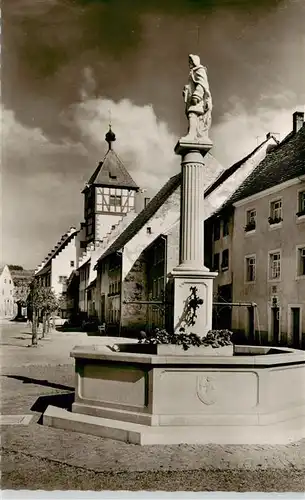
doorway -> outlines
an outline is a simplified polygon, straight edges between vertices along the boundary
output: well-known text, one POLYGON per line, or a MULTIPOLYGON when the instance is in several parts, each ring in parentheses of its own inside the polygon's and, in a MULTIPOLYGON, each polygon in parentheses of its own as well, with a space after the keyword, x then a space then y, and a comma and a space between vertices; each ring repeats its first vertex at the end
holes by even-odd
POLYGON ((291 330, 292 342, 294 347, 300 347, 300 340, 301 320, 300 307, 291 307, 291 330))
POLYGON ((271 308, 271 322, 272 338, 272 342, 276 345, 279 343, 280 339, 280 308, 277 306, 275 306, 271 308))
POLYGON ((254 307, 252 306, 250 307, 248 307, 248 333, 248 338, 250 342, 255 342, 255 334, 254 315, 254 307))

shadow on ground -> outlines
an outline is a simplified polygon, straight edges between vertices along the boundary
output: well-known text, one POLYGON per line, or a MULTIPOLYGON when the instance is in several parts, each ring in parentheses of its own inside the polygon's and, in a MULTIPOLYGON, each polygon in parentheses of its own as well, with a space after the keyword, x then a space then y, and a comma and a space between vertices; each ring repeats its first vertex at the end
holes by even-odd
POLYGON ((35 402, 30 409, 35 412, 44 413, 49 405, 50 405, 71 411, 72 409, 72 404, 74 401, 75 394, 74 391, 68 393, 44 396, 40 396, 35 402))
POLYGON ((64 385, 50 382, 48 380, 44 380, 31 378, 25 376, 17 375, 8 375, 4 374, 3 376, 14 379, 19 380, 26 384, 31 384, 40 385, 56 389, 68 391, 74 391, 74 387, 64 385))
POLYGON ((57 407, 70 411, 72 411, 72 405, 74 401, 75 397, 75 391, 69 393, 44 396, 40 396, 35 402, 30 409, 30 410, 41 414, 39 420, 36 422, 40 425, 43 425, 43 415, 49 405, 57 407))

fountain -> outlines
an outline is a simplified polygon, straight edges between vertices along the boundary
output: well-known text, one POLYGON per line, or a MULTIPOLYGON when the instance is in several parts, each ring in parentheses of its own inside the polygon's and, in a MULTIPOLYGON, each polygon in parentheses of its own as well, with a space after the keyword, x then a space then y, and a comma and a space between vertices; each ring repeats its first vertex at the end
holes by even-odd
POLYGON ((212 327, 212 299, 214 274, 203 263, 204 247, 203 227, 204 158, 213 145, 208 135, 211 122, 212 101, 205 68, 200 64, 199 57, 190 55, 189 59, 190 71, 188 85, 183 89, 189 128, 187 135, 179 140, 175 150, 182 158, 181 214, 180 225, 180 262, 171 275, 174 292, 173 332, 165 343, 132 343, 109 347, 96 345, 75 347, 70 355, 75 359, 76 389, 72 412, 49 405, 43 417, 43 424, 138 444, 218 443, 225 444, 281 444, 305 438, 305 352, 288 348, 252 346, 234 346, 225 340, 219 348, 204 344, 212 327), (180 334, 193 335, 193 345, 187 350, 175 342, 180 334))

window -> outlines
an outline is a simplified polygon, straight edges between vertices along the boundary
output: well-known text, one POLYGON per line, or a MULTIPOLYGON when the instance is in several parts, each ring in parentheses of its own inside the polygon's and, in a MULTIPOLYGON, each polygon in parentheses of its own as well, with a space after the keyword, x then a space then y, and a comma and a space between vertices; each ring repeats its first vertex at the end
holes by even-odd
POLYGON ((270 252, 269 255, 269 279, 279 279, 281 274, 281 259, 280 252, 278 251, 276 252, 270 252))
POLYGON ((148 281, 148 290, 149 298, 155 300, 162 300, 163 295, 164 291, 165 279, 165 241, 160 238, 148 249, 146 259, 147 259, 148 281))
POLYGON ((91 217, 89 218, 88 218, 87 222, 86 231, 86 235, 88 236, 92 235, 93 231, 93 218, 91 217))
POLYGON ((248 256, 250 257, 246 257, 246 282, 254 282, 256 278, 256 257, 254 256, 248 256))
POLYGON ((109 200, 109 202, 110 206, 114 207, 121 206, 122 202, 122 197, 117 195, 110 195, 109 200))
POLYGON ((59 276, 59 279, 58 280, 60 284, 65 284, 67 280, 67 276, 59 276))
POLYGON ((221 263, 222 270, 227 270, 229 266, 229 250, 227 249, 225 250, 223 250, 222 255, 222 265, 221 263))
POLYGON ((246 223, 245 230, 246 232, 255 230, 256 226, 256 211, 255 209, 251 209, 246 211, 246 223))
POLYGON ((223 236, 227 236, 229 233, 229 218, 224 218, 223 221, 223 236))
POLYGON ((213 257, 213 271, 219 271, 220 258, 220 254, 219 253, 215 253, 213 257))
POLYGON ((298 252, 297 259, 298 257, 297 268, 297 275, 300 276, 305 276, 305 247, 301 248, 298 248, 298 252))
POLYGON ((300 216, 305 215, 305 190, 298 193, 298 209, 297 216, 300 216))
POLYGON ((11 282, 13 281, 9 280, 9 284, 13 283, 11 282))
POLYGON ((214 223, 214 241, 219 240, 220 238, 220 219, 216 219, 214 223))
POLYGON ((70 267, 74 267, 75 265, 75 264, 74 260, 71 260, 70 263, 70 267))
POLYGON ((146 207, 150 201, 150 198, 146 197, 144 199, 144 208, 146 208, 146 207))
POLYGON ((282 221, 282 202, 281 200, 277 200, 270 203, 270 216, 268 220, 270 225, 278 223, 282 221))
POLYGON ((8 282, 6 281, 8 280, 4 279, 4 283, 8 282))

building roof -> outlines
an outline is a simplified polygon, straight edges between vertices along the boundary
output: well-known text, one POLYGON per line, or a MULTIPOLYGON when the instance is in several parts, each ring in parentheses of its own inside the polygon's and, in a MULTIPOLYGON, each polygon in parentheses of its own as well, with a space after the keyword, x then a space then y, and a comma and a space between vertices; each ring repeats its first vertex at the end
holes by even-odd
POLYGON ((266 139, 255 148, 247 155, 222 172, 212 185, 211 184, 204 194, 207 196, 223 183, 230 177, 243 165, 249 160, 256 155, 257 152, 262 149, 262 147, 270 140, 271 136, 277 144, 278 142, 275 137, 268 134, 266 137, 266 139))
POLYGON ((285 139, 272 149, 232 195, 221 207, 219 211, 238 201, 258 193, 294 178, 305 175, 305 125, 303 125, 298 132, 291 132, 285 139))
POLYGON ((72 239, 80 232, 75 227, 71 227, 69 231, 63 235, 56 245, 55 246, 49 253, 42 263, 37 267, 35 271, 35 275, 38 276, 43 273, 42 271, 49 265, 52 259, 56 257, 63 248, 72 241, 72 239))
POLYGON ((150 219, 165 202, 174 191, 180 186, 181 180, 181 173, 179 173, 169 179, 167 182, 147 205, 127 227, 121 234, 98 260, 99 261, 103 259, 107 256, 121 249, 150 219))
POLYGON ((130 175, 121 160, 112 148, 112 142, 116 140, 115 136, 110 127, 106 135, 106 141, 108 142, 109 148, 103 160, 98 165, 95 171, 89 180, 85 189, 91 185, 95 185, 126 188, 131 189, 138 190, 139 188, 130 175))
POLYGON ((34 276, 35 272, 35 270, 17 269, 19 270, 14 269, 10 269, 11 274, 14 284, 26 283, 30 283, 32 280, 34 276))

